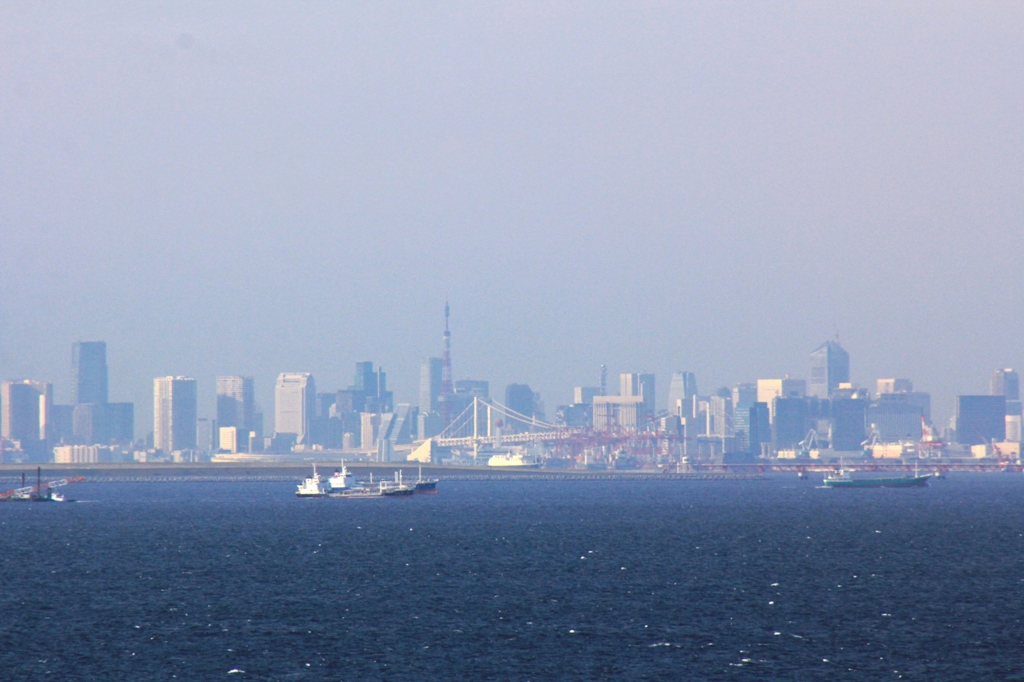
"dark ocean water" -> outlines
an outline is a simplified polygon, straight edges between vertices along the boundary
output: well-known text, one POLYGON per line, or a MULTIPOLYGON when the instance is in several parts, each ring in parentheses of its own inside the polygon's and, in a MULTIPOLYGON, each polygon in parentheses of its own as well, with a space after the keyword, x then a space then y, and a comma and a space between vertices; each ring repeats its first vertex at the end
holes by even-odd
POLYGON ((82 483, 67 490, 79 504, 0 504, 0 680, 550 680, 583 679, 790 680, 1024 680, 1024 476, 954 476, 918 490, 825 490, 792 478, 726 482, 442 482, 440 495, 381 500, 295 499, 294 485, 281 483, 82 483))

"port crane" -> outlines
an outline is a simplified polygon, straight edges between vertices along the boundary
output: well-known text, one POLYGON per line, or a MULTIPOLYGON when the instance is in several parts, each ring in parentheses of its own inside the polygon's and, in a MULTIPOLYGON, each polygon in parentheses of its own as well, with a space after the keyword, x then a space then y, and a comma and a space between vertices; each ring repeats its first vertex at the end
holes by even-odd
POLYGON ((820 447, 818 432, 814 429, 810 429, 806 437, 798 443, 799 451, 802 457, 808 457, 811 450, 817 447, 820 447))

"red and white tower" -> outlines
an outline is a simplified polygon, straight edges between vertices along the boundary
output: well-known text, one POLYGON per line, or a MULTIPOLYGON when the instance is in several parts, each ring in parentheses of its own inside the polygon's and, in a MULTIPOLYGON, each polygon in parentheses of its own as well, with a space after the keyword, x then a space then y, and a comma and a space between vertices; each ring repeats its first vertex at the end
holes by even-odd
POLYGON ((454 388, 451 357, 451 335, 449 326, 450 308, 446 299, 445 308, 445 324, 443 337, 442 373, 439 399, 442 428, 447 428, 456 415, 452 414, 454 405, 454 388))

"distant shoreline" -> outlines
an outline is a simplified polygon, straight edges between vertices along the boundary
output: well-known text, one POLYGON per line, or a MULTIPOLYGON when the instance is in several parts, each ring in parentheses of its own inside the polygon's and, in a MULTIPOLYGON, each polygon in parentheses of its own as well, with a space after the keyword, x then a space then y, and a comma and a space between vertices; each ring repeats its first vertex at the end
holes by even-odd
MULTIPOLYGON (((41 467, 43 479, 82 476, 93 482, 136 481, 273 481, 298 480, 309 474, 312 462, 267 461, 256 463, 190 463, 186 464, 134 463, 57 464, 53 463, 0 464, 0 481, 7 483, 20 481, 21 473, 34 482, 37 467, 41 467)), ((602 471, 482 467, 465 467, 424 465, 422 469, 424 476, 446 480, 480 481, 491 480, 751 480, 765 477, 759 473, 705 472, 681 473, 663 473, 659 471, 602 471)), ((404 472, 404 476, 416 475, 420 468, 417 463, 384 463, 346 462, 352 473, 361 478, 373 475, 390 479, 398 471, 404 472)), ((338 466, 338 462, 325 461, 316 463, 326 474, 338 466)))

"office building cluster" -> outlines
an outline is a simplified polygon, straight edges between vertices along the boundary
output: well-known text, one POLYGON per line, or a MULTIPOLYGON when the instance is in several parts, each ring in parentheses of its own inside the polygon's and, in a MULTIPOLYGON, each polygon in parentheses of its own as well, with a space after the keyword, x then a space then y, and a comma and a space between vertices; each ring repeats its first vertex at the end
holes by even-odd
POLYGON ((875 457, 900 457, 951 444, 979 455, 1018 454, 1024 436, 1018 374, 1012 369, 998 369, 992 374, 989 395, 957 395, 954 416, 943 430, 932 427, 930 394, 915 390, 909 378, 883 378, 870 388, 850 382, 850 356, 836 340, 823 343, 809 355, 809 378, 759 379, 701 394, 694 372, 677 371, 670 377, 667 405, 657 406, 654 373, 621 373, 617 388, 609 385, 607 369, 602 365, 598 386, 575 386, 572 403, 557 406, 552 424, 546 421, 544 402, 527 383, 512 383, 493 399, 487 379, 453 379, 447 305, 442 357, 428 357, 421 362, 417 403, 396 403, 384 370, 370 361, 356 362, 350 386, 322 393, 310 372, 282 372, 275 382, 273 426, 265 435, 263 411, 257 402, 252 376, 217 376, 215 415, 200 416, 197 380, 187 376, 156 377, 153 381, 153 425, 151 434, 136 441, 133 404, 108 400, 107 346, 104 342, 75 342, 72 347, 70 405, 54 404, 52 383, 32 380, 5 380, 0 388, 0 461, 54 461, 70 463, 125 460, 198 461, 211 457, 324 450, 360 452, 389 462, 397 449, 433 437, 451 437, 456 420, 477 420, 475 433, 512 435, 556 429, 593 434, 641 435, 679 443, 678 453, 702 458, 755 457, 801 458, 824 453, 872 452, 875 457), (500 406, 500 418, 489 409, 472 411, 480 404, 500 406))
POLYGON ((940 430, 931 426, 931 395, 915 390, 910 379, 894 378, 879 379, 871 389, 850 383, 850 355, 836 340, 823 343, 810 354, 809 380, 796 378, 760 379, 717 389, 710 394, 700 395, 693 372, 675 372, 671 378, 666 409, 653 410, 655 376, 646 374, 621 374, 618 395, 606 395, 606 371, 602 367, 602 387, 575 387, 573 403, 556 408, 559 425, 606 431, 634 432, 666 435, 682 443, 681 453, 704 459, 734 457, 737 461, 757 457, 805 458, 846 453, 880 458, 935 455, 952 449, 978 456, 1002 455, 1019 456, 1019 444, 1024 435, 1017 373, 1011 369, 997 369, 992 376, 990 395, 957 395, 955 413, 948 427, 940 430))
POLYGON ((51 461, 54 447, 78 447, 79 456, 97 461, 117 448, 130 447, 135 439, 133 402, 109 402, 108 385, 107 348, 105 342, 75 342, 72 347, 71 370, 71 404, 54 404, 52 383, 47 381, 21 380, 8 380, 0 384, 0 457, 25 461, 51 461))

